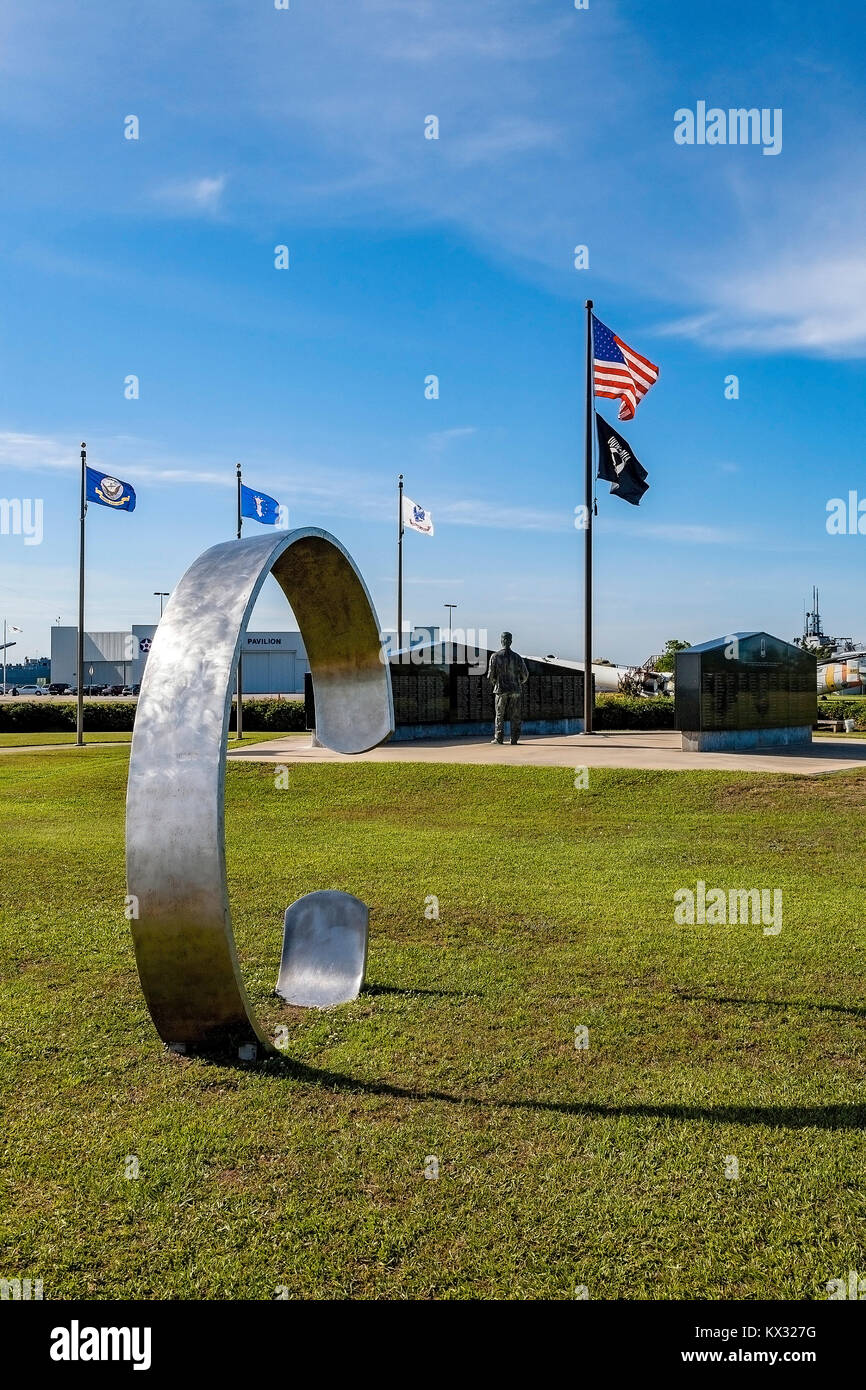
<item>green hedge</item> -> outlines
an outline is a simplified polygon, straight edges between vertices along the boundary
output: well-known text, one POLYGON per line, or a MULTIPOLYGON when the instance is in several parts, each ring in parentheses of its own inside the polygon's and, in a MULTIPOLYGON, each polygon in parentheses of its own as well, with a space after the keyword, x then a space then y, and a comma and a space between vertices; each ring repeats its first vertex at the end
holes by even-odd
POLYGON ((866 730, 866 700, 862 697, 836 697, 830 696, 826 698, 818 697, 818 719, 838 719, 852 718, 856 720, 856 726, 857 731, 866 730))
MULTIPOLYGON (((674 702, 671 697, 661 696, 642 698, 605 694, 597 698, 594 721, 596 729, 643 730, 674 729, 674 702)), ((29 701, 0 702, 0 731, 62 732, 76 728, 76 703, 41 699, 29 701)), ((304 705, 302 700, 244 699, 244 732, 266 731, 297 732, 305 729, 304 705)), ((113 699, 96 702, 84 700, 84 728, 91 731, 127 731, 132 730, 136 707, 134 702, 113 699)), ((866 700, 856 697, 842 698, 832 697, 818 699, 818 717, 824 719, 855 718, 857 730, 866 730, 866 700)), ((230 729, 236 728, 234 707, 231 714, 230 729)))
MULTIPOLYGON (((61 732, 76 729, 76 703, 44 699, 30 701, 0 702, 0 731, 61 732)), ((250 700, 244 699, 244 730, 250 732, 270 730, 290 732, 304 730, 304 706, 301 700, 250 700)), ((136 708, 135 702, 113 699, 96 702, 84 700, 84 725, 86 731, 132 731, 136 708)), ((235 711, 233 707, 230 726, 236 728, 235 711)))
MULTIPOLYGON (((304 700, 249 699, 244 698, 244 731, 268 731, 297 732, 305 730, 304 700)), ((236 712, 233 706, 230 721, 230 729, 236 729, 236 712)))
POLYGON ((609 694, 597 696, 593 723, 596 729, 615 729, 619 730, 642 729, 674 729, 674 699, 667 696, 653 696, 642 698, 609 694))
MULTIPOLYGON (((594 724, 597 729, 674 729, 674 699, 663 696, 638 698, 609 694, 598 696, 595 709, 594 724)), ((866 699, 862 697, 831 697, 817 699, 818 719, 855 718, 857 731, 866 730, 866 699)))
MULTIPOLYGON (((62 732, 76 729, 76 704, 45 699, 0 703, 0 731, 12 731, 62 732)), ((134 702, 114 700, 97 703, 84 700, 84 728, 93 731, 127 731, 132 729, 136 706, 134 702)))
MULTIPOLYGON (((674 729, 674 698, 662 696, 639 699, 611 694, 598 696, 595 711, 594 724, 597 729, 674 729)), ((834 719, 855 718, 857 731, 866 730, 866 697, 836 697, 830 696, 817 701, 818 719, 834 719)))

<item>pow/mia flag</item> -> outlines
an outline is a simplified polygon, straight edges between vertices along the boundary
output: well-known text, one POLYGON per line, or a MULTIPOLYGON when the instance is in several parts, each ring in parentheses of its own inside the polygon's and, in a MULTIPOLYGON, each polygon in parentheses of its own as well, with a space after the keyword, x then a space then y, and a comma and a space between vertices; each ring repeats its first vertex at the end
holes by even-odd
POLYGON ((633 454, 625 439, 596 412, 596 421, 599 452, 598 478, 611 483, 611 493, 634 505, 638 505, 644 493, 648 490, 647 473, 633 454))

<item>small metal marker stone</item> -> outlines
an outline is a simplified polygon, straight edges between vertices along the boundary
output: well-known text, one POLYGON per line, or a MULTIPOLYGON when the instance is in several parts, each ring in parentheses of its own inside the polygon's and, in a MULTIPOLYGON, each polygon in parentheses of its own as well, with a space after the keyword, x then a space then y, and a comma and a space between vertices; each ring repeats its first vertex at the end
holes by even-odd
POLYGON ((368 945, 369 911, 366 904, 353 895, 337 890, 320 890, 303 896, 285 910, 282 954, 276 992, 286 1003, 302 1007, 327 1008, 356 999, 364 983, 368 945))

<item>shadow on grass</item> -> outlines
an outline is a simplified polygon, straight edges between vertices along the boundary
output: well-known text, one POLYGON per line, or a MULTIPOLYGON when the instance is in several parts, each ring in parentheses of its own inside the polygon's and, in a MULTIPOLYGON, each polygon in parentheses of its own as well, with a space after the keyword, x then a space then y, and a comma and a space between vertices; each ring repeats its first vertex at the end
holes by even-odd
POLYGON ((380 995, 394 995, 410 997, 416 995, 440 997, 471 998, 484 998, 482 991, 465 990, 432 989, 411 987, 405 988, 377 984, 365 983, 362 988, 360 998, 365 994, 380 995))
MULTIPOLYGON (((221 1064, 325 1088, 419 1102, 438 1102, 498 1110, 525 1110, 564 1115, 616 1119, 630 1117, 643 1117, 684 1121, 703 1121, 719 1124, 763 1125, 772 1128, 796 1130, 801 1129, 849 1130, 866 1128, 866 1105, 846 1104, 815 1106, 776 1106, 742 1105, 695 1106, 666 1103, 607 1104, 581 1101, 509 1100, 487 1100, 471 1095, 458 1095, 436 1090, 416 1090, 383 1082, 374 1082, 308 1066, 296 1060, 283 1057, 252 1063, 224 1060, 221 1064)), ((202 1061, 217 1060, 200 1057, 202 1061)))

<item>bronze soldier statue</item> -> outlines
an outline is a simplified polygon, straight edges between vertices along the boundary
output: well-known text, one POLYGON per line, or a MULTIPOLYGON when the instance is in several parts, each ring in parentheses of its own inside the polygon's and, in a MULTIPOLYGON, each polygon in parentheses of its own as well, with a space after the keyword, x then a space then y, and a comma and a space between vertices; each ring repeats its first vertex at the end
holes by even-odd
POLYGON ((521 709, 522 687, 528 679, 528 670, 522 657, 512 649, 512 633, 503 631, 500 638, 502 645, 501 650, 491 655, 487 677, 494 687, 495 703, 495 735, 492 742, 502 744, 504 736, 504 727, 506 720, 510 721, 511 744, 517 744, 521 730, 521 709))

